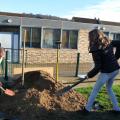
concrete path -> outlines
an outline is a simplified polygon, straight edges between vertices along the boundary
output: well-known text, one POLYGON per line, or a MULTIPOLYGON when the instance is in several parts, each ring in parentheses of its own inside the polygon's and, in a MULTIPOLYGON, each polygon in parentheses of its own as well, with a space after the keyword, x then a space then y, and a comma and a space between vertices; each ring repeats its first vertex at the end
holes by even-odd
MULTIPOLYGON (((59 77, 59 79, 58 80, 66 85, 70 85, 76 82, 77 80, 78 82, 78 77, 69 76, 71 77, 67 76, 69 77, 59 77)), ((82 87, 93 86, 95 83, 97 79, 97 76, 91 79, 86 80, 75 87, 82 87)), ((115 80, 114 84, 119 84, 120 86, 120 78, 118 75, 115 80)))

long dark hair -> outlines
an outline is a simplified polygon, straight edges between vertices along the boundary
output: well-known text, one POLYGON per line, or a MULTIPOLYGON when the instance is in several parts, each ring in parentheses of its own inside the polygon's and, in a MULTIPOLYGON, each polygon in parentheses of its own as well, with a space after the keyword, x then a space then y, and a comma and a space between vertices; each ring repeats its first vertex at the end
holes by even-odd
POLYGON ((105 48, 110 44, 111 40, 101 31, 97 29, 95 29, 89 32, 89 47, 88 48, 89 50, 95 47, 95 48, 99 49, 103 49, 102 48, 104 49, 105 48))

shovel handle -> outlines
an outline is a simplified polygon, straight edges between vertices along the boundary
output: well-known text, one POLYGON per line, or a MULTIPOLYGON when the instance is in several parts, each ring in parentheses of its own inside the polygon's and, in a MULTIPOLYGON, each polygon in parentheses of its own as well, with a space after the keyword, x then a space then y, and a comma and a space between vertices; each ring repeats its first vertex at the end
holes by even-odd
POLYGON ((6 90, 1 86, 0 85, 0 89, 4 91, 6 90))
POLYGON ((4 91, 6 90, 2 87, 2 82, 0 82, 0 89, 4 91))
POLYGON ((69 89, 70 89, 81 83, 88 78, 81 78, 80 81, 78 81, 69 87, 69 89))
POLYGON ((77 82, 70 86, 65 87, 65 92, 69 91, 71 89, 77 85, 83 82, 86 78, 82 78, 84 79, 80 79, 80 81, 77 81, 77 82))

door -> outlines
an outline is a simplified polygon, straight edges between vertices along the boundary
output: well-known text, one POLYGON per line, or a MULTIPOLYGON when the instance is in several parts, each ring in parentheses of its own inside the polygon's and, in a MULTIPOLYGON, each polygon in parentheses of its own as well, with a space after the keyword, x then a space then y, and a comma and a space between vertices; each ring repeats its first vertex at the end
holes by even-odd
POLYGON ((0 32, 0 39, 1 47, 6 48, 4 49, 8 50, 8 61, 13 62, 18 62, 19 58, 18 43, 18 38, 19 40, 18 35, 16 32, 15 34, 10 32, 11 33, 8 33, 4 32, 6 33, 0 32))
POLYGON ((19 48, 18 50, 19 46, 18 47, 19 44, 19 40, 18 42, 19 38, 19 37, 17 33, 14 33, 12 36, 12 60, 15 64, 16 63, 19 61, 19 48))
POLYGON ((0 41, 1 47, 6 48, 4 49, 8 50, 8 60, 11 61, 11 54, 12 40, 12 34, 8 33, 0 33, 0 41))

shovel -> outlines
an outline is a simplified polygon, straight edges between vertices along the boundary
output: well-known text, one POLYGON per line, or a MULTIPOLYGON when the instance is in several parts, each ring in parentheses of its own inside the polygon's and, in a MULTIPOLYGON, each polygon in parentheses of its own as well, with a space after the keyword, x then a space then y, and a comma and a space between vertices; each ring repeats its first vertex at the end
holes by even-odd
POLYGON ((81 83, 88 78, 80 78, 79 81, 78 81, 72 85, 70 86, 64 87, 64 88, 57 91, 56 94, 58 96, 62 96, 63 95, 70 90, 77 85, 81 83))
POLYGON ((15 94, 15 92, 9 89, 4 89, 1 85, 0 83, 0 88, 3 92, 4 90, 4 93, 10 96, 14 96, 15 94))

